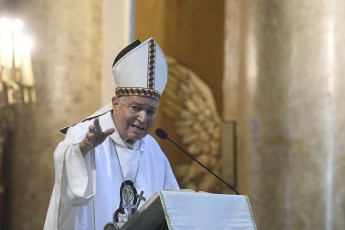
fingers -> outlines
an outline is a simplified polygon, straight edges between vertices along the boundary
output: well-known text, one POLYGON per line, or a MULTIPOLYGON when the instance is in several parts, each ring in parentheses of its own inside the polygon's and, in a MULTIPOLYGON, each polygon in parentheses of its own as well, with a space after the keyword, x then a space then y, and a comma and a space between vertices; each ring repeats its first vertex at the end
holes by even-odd
POLYGON ((97 145, 94 139, 96 139, 93 137, 95 137, 94 133, 88 132, 86 134, 86 138, 88 142, 90 142, 93 146, 94 147, 98 146, 97 145))
POLYGON ((92 139, 87 138, 87 140, 93 147, 97 147, 98 143, 97 145, 96 143, 92 141, 92 139))
POLYGON ((113 128, 108 129, 104 132, 102 132, 102 129, 100 125, 99 120, 97 117, 94 121, 94 125, 91 125, 89 128, 90 132, 98 132, 104 136, 104 138, 112 134, 113 132, 114 134, 115 129, 113 128))
POLYGON ((89 132, 86 133, 86 138, 90 140, 90 139, 94 138, 95 134, 94 136, 94 133, 93 133, 89 131, 89 132))
POLYGON ((109 136, 110 135, 115 132, 115 129, 113 128, 109 128, 111 129, 107 129, 104 133, 105 137, 109 136))
POLYGON ((91 150, 91 149, 96 147, 102 143, 106 138, 108 136, 114 133, 115 129, 113 128, 108 129, 104 132, 103 133, 98 118, 96 118, 93 123, 94 124, 89 126, 89 130, 86 134, 84 139, 79 144, 80 149, 83 154, 85 154, 91 150))
POLYGON ((97 117, 94 121, 94 125, 96 129, 96 131, 102 132, 101 126, 100 125, 99 120, 97 117))
POLYGON ((97 134, 95 133, 102 133, 102 128, 101 130, 100 124, 98 119, 97 117, 94 121, 94 124, 89 126, 89 132, 97 134))
POLYGON ((94 133, 96 132, 96 129, 95 125, 90 125, 89 128, 89 132, 94 133))
POLYGON ((103 142, 105 139, 107 137, 116 131, 114 130, 116 129, 112 128, 108 129, 104 132, 103 133, 98 118, 96 118, 93 123, 95 124, 89 126, 89 130, 86 134, 86 139, 95 147, 103 142))

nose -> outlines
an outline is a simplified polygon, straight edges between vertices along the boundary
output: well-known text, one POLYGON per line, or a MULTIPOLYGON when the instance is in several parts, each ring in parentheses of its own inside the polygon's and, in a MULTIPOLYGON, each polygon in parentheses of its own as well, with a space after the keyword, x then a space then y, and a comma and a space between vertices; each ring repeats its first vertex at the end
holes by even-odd
POLYGON ((148 118, 147 113, 145 111, 141 111, 138 116, 137 118, 140 122, 144 124, 145 123, 147 122, 148 118))

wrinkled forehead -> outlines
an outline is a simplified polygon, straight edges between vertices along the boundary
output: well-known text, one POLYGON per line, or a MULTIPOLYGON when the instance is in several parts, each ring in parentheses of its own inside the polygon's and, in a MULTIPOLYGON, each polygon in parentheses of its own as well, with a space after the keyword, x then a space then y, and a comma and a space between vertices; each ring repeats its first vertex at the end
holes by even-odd
POLYGON ((127 105, 137 105, 144 106, 148 107, 152 109, 157 109, 159 102, 155 99, 150 97, 142 96, 124 96, 124 98, 122 97, 119 98, 124 101, 127 105))

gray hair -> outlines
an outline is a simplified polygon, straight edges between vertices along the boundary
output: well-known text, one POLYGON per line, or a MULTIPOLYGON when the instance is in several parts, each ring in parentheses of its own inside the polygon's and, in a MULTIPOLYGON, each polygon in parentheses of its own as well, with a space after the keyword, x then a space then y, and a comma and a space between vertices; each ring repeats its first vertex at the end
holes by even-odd
POLYGON ((120 96, 119 99, 120 100, 124 101, 128 96, 120 96))

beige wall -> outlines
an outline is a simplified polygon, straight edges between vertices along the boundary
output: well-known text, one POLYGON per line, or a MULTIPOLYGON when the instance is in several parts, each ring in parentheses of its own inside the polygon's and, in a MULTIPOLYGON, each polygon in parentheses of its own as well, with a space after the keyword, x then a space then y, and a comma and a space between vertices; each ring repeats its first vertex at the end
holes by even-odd
POLYGON ((102 99, 102 105, 110 103, 111 99, 114 95, 115 91, 115 85, 112 73, 112 65, 117 54, 125 47, 133 41, 134 26, 134 15, 133 13, 135 5, 135 0, 124 0, 120 1, 108 0, 104 0, 103 3, 104 12, 103 15, 103 24, 102 22, 103 30, 103 49, 102 78, 101 87, 102 99))
POLYGON ((10 196, 10 222, 13 229, 42 229, 44 222, 54 182, 53 152, 59 141, 63 139, 63 135, 59 133, 58 128, 71 124, 85 117, 100 106, 101 96, 100 88, 102 56, 102 1, 82 0, 71 1, 67 0, 55 1, 31 0, 16 0, 15 13, 24 21, 26 30, 34 39, 35 43, 32 55, 33 67, 36 82, 37 102, 34 108, 25 107, 17 116, 13 137, 13 144, 11 153, 10 196))
POLYGON ((345 192, 343 182, 345 156, 344 151, 344 103, 345 95, 342 89, 344 82, 344 55, 345 19, 344 15, 345 5, 343 1, 279 1, 262 0, 258 1, 227 1, 227 12, 233 12, 226 15, 227 32, 225 41, 227 45, 226 60, 225 87, 236 87, 237 94, 224 94, 236 99, 224 104, 224 116, 228 119, 235 119, 238 123, 238 174, 239 190, 250 196, 259 229, 343 229, 344 223, 345 192), (239 60, 232 73, 233 64, 239 60), (229 26, 238 31, 234 34, 229 26))

